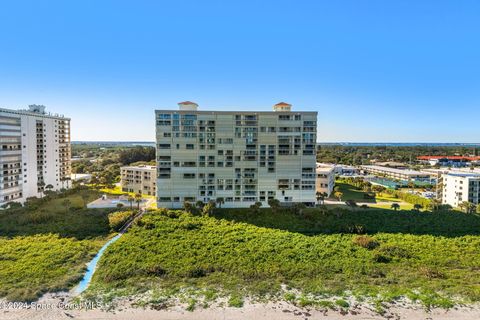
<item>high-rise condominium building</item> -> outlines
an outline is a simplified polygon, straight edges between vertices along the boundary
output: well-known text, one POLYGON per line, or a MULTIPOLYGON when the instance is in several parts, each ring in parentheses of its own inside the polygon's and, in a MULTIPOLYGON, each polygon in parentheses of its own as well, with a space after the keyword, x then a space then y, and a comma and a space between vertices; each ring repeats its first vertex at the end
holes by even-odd
POLYGON ((261 202, 266 207, 269 199, 277 199, 283 203, 304 203, 310 205, 315 203, 316 138, 317 112, 292 112, 290 104, 282 103, 274 105, 273 112, 251 111, 199 111, 197 104, 188 101, 179 103, 179 110, 156 110, 157 186, 157 206, 178 208, 182 206, 184 201, 193 202, 200 201, 205 202, 222 198, 224 207, 246 207, 256 202, 261 202))
POLYGON ((29 197, 41 197, 45 190, 56 190, 69 187, 71 170, 70 120, 60 115, 46 114, 44 106, 36 105, 31 105, 28 110, 18 110, 0 109, 0 139, 1 143, 0 158, 1 171, 0 198, 0 205, 13 201, 23 202, 29 197))

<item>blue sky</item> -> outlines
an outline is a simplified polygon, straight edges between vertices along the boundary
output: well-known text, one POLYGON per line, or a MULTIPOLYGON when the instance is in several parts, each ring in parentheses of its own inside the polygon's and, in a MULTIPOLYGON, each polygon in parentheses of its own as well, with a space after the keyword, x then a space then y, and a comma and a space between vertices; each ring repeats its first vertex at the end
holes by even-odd
POLYGON ((158 108, 175 108, 178 101, 189 100, 197 102, 202 110, 270 110, 274 102, 285 101, 291 103, 295 110, 314 110, 319 112, 318 141, 390 142, 480 142, 480 1, 428 1, 384 0, 286 1, 207 1, 25 1, 0 1, 0 107, 21 108, 33 103, 45 104, 48 109, 72 117, 72 140, 154 140, 153 109, 158 108))

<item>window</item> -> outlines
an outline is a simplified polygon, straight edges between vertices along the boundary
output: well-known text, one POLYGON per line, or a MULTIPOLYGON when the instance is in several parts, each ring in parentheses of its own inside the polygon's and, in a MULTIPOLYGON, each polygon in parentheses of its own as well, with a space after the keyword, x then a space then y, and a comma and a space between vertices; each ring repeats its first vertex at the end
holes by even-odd
POLYGON ((193 150, 195 148, 194 144, 186 144, 186 149, 191 150, 193 150))
POLYGON ((158 144, 158 148, 161 149, 170 149, 170 144, 158 144))
POLYGON ((195 173, 184 173, 183 177, 185 178, 183 179, 194 179, 195 177, 195 173))

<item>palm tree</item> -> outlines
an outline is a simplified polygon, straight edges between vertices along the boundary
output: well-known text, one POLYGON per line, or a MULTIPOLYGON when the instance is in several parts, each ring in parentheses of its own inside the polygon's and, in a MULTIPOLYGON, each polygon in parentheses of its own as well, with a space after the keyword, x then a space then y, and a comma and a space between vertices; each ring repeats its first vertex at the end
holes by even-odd
POLYGON ((396 211, 399 209, 400 209, 400 205, 397 203, 393 203, 391 206, 392 209, 396 211))
POLYGON ((224 203, 225 202, 223 197, 220 197, 216 198, 216 204, 217 204, 220 209, 221 207, 224 203))
POLYGON ((135 201, 137 204, 137 209, 140 210, 140 204, 142 201, 142 195, 140 193, 136 193, 138 194, 135 194, 134 199, 135 197, 135 201))
POLYGON ((318 205, 323 204, 325 199, 328 195, 326 192, 321 192, 317 191, 316 194, 316 198, 318 205))
POLYGON ((200 208, 198 209, 202 210, 204 206, 205 205, 203 201, 199 200, 195 203, 195 204, 197 208, 200 208))
POLYGON ((466 212, 467 213, 472 213, 474 212, 476 208, 475 204, 474 204, 470 202, 465 201, 459 204, 459 208, 466 212))
POLYGON ((133 209, 133 203, 135 200, 135 198, 133 196, 129 195, 127 199, 127 200, 130 204, 130 209, 133 209))

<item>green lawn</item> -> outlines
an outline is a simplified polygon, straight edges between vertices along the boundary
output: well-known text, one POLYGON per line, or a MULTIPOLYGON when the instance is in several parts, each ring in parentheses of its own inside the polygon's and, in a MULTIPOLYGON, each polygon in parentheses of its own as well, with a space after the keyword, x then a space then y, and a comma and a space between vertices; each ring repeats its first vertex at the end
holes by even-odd
POLYGON ((388 301, 403 296, 420 301, 427 306, 437 305, 447 307, 457 300, 480 301, 480 216, 450 212, 426 213, 403 211, 394 213, 388 210, 375 209, 363 210, 334 210, 326 212, 312 209, 304 211, 302 215, 295 215, 284 210, 274 213, 265 208, 256 214, 243 210, 222 209, 212 217, 198 217, 178 211, 159 210, 148 214, 124 236, 108 248, 95 275, 93 284, 84 297, 96 298, 108 296, 140 294, 150 291, 146 302, 154 304, 179 296, 190 301, 208 301, 217 295, 233 297, 237 303, 245 296, 286 299, 281 286, 286 285, 289 292, 288 300, 299 303, 308 299, 312 305, 321 305, 324 298, 334 295, 354 295, 388 301), (369 236, 357 235, 366 232, 369 236))
MULTIPOLYGON (((402 202, 402 200, 395 197, 386 193, 376 194, 375 199, 365 199, 364 197, 367 193, 362 190, 357 189, 356 187, 350 184, 345 183, 341 182, 336 182, 334 186, 339 188, 339 191, 343 193, 342 201, 353 200, 357 202, 365 202, 369 203, 382 202, 402 202)), ((331 198, 333 199, 333 192, 331 198)), ((405 208, 409 208, 407 205, 405 208)))
POLYGON ((95 254, 111 235, 112 227, 109 223, 109 210, 98 210, 83 209, 84 202, 90 201, 98 197, 98 192, 91 190, 81 190, 79 191, 68 191, 67 196, 50 199, 39 200, 29 208, 22 208, 0 211, 0 298, 5 297, 10 300, 15 301, 35 300, 43 293, 69 289, 79 281, 85 269, 85 265, 95 254), (68 207, 64 202, 68 198, 68 207))

